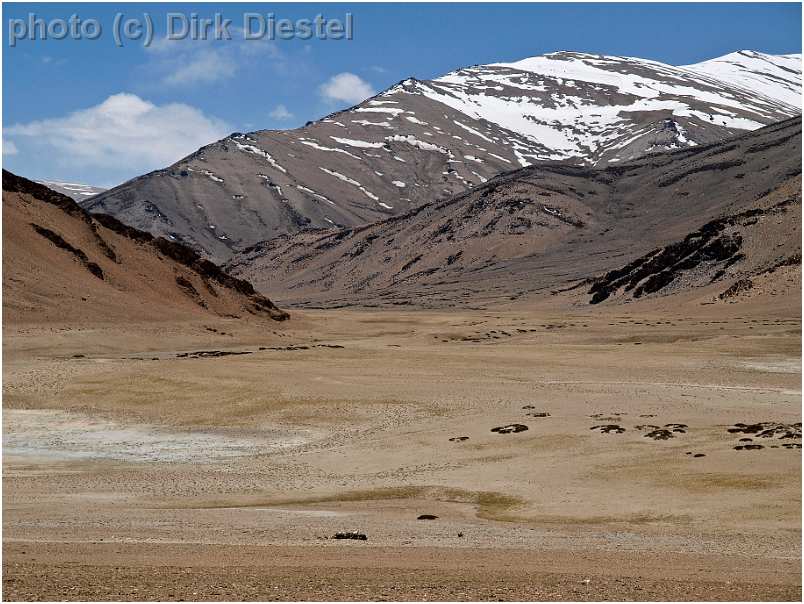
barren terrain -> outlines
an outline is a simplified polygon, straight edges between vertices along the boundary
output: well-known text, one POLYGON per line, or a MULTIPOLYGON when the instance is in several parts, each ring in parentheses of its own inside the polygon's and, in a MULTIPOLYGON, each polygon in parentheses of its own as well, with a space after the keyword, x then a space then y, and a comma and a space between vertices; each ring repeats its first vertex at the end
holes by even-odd
MULTIPOLYGON (((496 177, 464 194, 419 206, 402 215, 354 228, 308 230, 292 236, 279 237, 243 250, 226 265, 231 273, 245 279, 280 304, 333 308, 346 305, 495 308, 512 300, 542 298, 569 291, 580 304, 618 298, 662 296, 712 283, 720 285, 715 298, 739 281, 758 284, 784 266, 800 272, 801 234, 801 118, 794 118, 716 144, 651 155, 599 169, 544 162, 496 177)), ((781 286, 779 273, 770 278, 781 286)))
POLYGON ((714 306, 681 296, 631 304, 573 307, 558 301, 503 306, 493 311, 294 310, 290 321, 258 323, 230 318, 82 326, 6 322, 4 338, 3 580, 5 600, 269 599, 797 600, 801 599, 800 296, 765 294, 714 306), (346 530, 366 534, 366 541, 332 539, 346 530))
POLYGON ((8 172, 3 173, 3 598, 13 600, 801 600, 801 239, 800 118, 718 144, 647 157, 600 170, 550 163, 509 173, 450 200, 423 205, 401 216, 351 229, 312 230, 244 250, 228 267, 255 283, 232 276, 174 238, 155 238, 104 215, 89 215, 72 200, 8 172))

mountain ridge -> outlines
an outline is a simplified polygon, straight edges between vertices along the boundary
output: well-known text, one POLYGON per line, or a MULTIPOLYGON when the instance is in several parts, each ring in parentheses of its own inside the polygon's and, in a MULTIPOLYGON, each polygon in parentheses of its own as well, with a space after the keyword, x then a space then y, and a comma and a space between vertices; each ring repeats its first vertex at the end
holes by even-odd
MULTIPOLYGON (((224 261, 243 248, 278 235, 327 226, 353 226, 382 219, 436 199, 446 199, 517 166, 550 159, 603 167, 653 152, 719 141, 732 135, 799 114, 801 108, 745 89, 744 85, 730 85, 693 69, 640 59, 562 52, 518 61, 458 69, 433 80, 407 79, 356 105, 292 130, 236 133, 204 147, 167 168, 143 175, 90 199, 85 206, 92 211, 110 213, 133 226, 189 245, 213 260, 224 261)), ((782 76, 761 73, 755 76, 769 82, 782 76)), ((788 76, 787 67, 777 65, 777 71, 788 76)))
POLYGON ((407 304, 435 307, 494 304, 571 292, 575 302, 588 304, 596 293, 592 284, 605 281, 606 296, 594 302, 623 298, 612 272, 623 272, 636 287, 652 277, 662 288, 643 287, 647 297, 666 286, 728 288, 732 280, 745 279, 797 255, 800 261, 800 191, 801 118, 795 118, 720 142, 648 156, 599 169, 549 161, 510 172, 448 200, 431 202, 385 220, 352 228, 322 229, 286 235, 246 248, 225 266, 234 274, 244 276, 289 304, 309 306, 381 306, 407 304), (780 211, 769 209, 782 202, 780 211))

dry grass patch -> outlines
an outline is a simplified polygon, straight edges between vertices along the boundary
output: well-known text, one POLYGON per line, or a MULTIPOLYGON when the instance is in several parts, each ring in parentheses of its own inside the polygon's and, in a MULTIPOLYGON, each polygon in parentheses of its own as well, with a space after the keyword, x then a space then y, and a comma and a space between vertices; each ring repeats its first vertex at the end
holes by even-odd
POLYGON ((265 499, 244 499, 236 502, 231 500, 213 502, 203 505, 190 505, 186 507, 206 509, 238 507, 272 507, 301 506, 328 503, 337 503, 406 500, 420 500, 475 505, 478 518, 494 520, 512 521, 520 519, 513 515, 513 511, 524 506, 526 502, 522 498, 492 491, 472 491, 459 488, 432 486, 402 486, 355 490, 297 498, 293 497, 265 499))
POLYGON ((665 479, 671 484, 693 491, 707 492, 714 488, 747 490, 762 490, 781 485, 788 477, 782 475, 770 476, 754 476, 731 473, 713 473, 693 474, 678 474, 669 476, 665 479))

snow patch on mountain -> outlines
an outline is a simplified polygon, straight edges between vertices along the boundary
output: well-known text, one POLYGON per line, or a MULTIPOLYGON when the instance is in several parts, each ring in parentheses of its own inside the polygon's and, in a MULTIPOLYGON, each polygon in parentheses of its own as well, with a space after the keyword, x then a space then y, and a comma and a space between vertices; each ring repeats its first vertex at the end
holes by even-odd
POLYGON ((41 180, 36 182, 44 185, 51 189, 63 194, 77 201, 81 201, 105 191, 106 189, 90 185, 71 182, 55 181, 41 180))
POLYGON ((331 175, 335 177, 344 182, 346 182, 356 187, 363 192, 366 196, 375 201, 379 201, 379 197, 374 194, 366 189, 362 184, 357 181, 346 176, 334 170, 332 170, 322 167, 318 168, 326 173, 331 175))
POLYGON ((802 54, 778 55, 770 55, 748 50, 742 50, 696 64, 683 66, 684 69, 700 74, 704 74, 799 108, 802 102, 801 78, 802 54))
MULTIPOLYGON (((771 57, 755 53, 739 56, 740 62, 729 56, 695 66, 676 67, 649 60, 564 52, 529 58, 511 63, 498 63, 460 69, 428 82, 409 80, 389 90, 386 95, 404 91, 410 94, 420 94, 474 118, 484 120, 521 134, 547 148, 533 158, 553 160, 572 158, 592 159, 630 128, 633 116, 655 113, 688 118, 702 125, 710 123, 736 130, 754 130, 780 115, 791 116, 799 112, 801 64, 795 56, 771 57), (743 87, 760 82, 759 95, 750 95, 743 87)), ((469 131, 492 143, 489 138, 475 130, 469 131)), ((670 149, 684 142, 677 140, 667 144, 670 149)), ((453 120, 457 125, 466 130, 461 121, 453 120)))
POLYGON ((253 154, 264 158, 268 163, 281 172, 285 173, 288 171, 283 167, 266 151, 259 148, 254 145, 241 143, 235 140, 235 144, 238 149, 244 152, 253 154))

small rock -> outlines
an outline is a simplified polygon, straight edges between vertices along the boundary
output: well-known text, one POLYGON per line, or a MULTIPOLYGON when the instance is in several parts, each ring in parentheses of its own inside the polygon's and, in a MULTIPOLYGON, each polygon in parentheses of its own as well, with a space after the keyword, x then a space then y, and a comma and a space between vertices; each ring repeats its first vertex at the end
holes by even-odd
POLYGON ((516 433, 529 430, 527 426, 523 424, 512 424, 504 426, 496 427, 491 429, 492 432, 496 432, 502 434, 516 433))
POLYGON ((367 536, 365 534, 355 531, 349 531, 345 532, 339 532, 334 535, 332 539, 345 539, 365 541, 367 540, 367 536))

